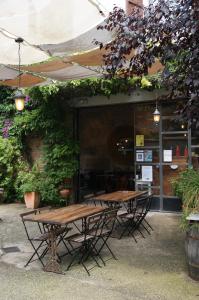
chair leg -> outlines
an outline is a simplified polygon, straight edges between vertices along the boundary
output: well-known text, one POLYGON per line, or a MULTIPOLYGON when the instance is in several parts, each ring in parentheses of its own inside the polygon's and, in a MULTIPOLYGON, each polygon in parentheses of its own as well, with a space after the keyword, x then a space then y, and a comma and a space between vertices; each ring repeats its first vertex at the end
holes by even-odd
POLYGON ((39 255, 38 251, 41 246, 42 246, 43 242, 44 241, 40 242, 40 243, 38 247, 36 248, 32 242, 30 241, 31 244, 35 252, 34 252, 28 261, 25 265, 24 267, 27 267, 30 262, 31 262, 35 255, 37 255, 37 256, 41 263, 44 268, 44 264, 41 258, 41 255, 39 255))
POLYGON ((144 234, 142 232, 139 228, 138 226, 137 230, 143 238, 145 238, 144 234))
POLYGON ((144 222, 149 226, 152 231, 154 231, 153 227, 150 225, 146 219, 144 219, 144 222))
POLYGON ((79 251, 77 251, 72 258, 66 270, 69 270, 71 267, 73 263, 77 257, 79 253, 77 252, 79 251))
POLYGON ((97 254, 99 255, 99 254, 102 250, 105 245, 109 251, 114 259, 117 260, 117 258, 109 246, 107 242, 107 241, 109 237, 109 236, 105 238, 103 237, 101 237, 103 241, 102 245, 101 245, 100 249, 99 249, 97 254))
POLYGON ((143 221, 140 225, 142 226, 149 235, 151 235, 150 231, 145 227, 147 226, 144 226, 143 221))

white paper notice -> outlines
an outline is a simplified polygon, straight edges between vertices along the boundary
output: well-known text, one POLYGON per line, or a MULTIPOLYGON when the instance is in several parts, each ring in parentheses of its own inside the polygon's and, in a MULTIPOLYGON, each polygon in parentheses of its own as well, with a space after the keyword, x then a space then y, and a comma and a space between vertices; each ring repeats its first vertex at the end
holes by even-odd
POLYGON ((163 158, 164 162, 172 162, 172 150, 163 150, 163 158))
POLYGON ((152 166, 142 166, 142 180, 144 181, 148 181, 152 182, 153 180, 153 173, 152 166))

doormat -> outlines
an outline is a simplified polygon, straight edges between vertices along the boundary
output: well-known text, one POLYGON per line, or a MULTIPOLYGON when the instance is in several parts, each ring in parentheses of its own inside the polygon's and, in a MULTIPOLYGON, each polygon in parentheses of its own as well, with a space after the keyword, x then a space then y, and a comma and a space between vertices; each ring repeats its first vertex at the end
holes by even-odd
POLYGON ((11 246, 13 247, 9 247, 1 248, 4 253, 11 253, 20 252, 20 249, 16 246, 11 246))

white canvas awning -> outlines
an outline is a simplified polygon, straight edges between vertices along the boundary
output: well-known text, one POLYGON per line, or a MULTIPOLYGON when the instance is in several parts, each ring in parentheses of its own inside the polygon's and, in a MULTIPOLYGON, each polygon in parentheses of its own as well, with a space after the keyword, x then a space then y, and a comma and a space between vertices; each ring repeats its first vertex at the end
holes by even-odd
POLYGON ((21 37, 25 40, 21 45, 21 86, 26 87, 35 85, 48 83, 55 80, 62 81, 73 79, 79 79, 89 77, 97 77, 102 76, 103 70, 101 66, 103 62, 102 56, 104 52, 98 49, 93 42, 94 39, 106 43, 115 38, 111 34, 105 31, 97 30, 97 25, 102 24, 106 22, 106 18, 115 5, 125 8, 126 0, 33 0, 1 0, 0 21, 0 84, 18 87, 18 45, 15 41, 16 37, 21 37))
POLYGON ((31 64, 46 60, 52 55, 60 55, 62 56, 79 52, 90 50, 95 47, 92 40, 100 35, 104 42, 110 40, 110 35, 105 35, 101 32, 96 30, 96 26, 105 20, 115 3, 119 2, 122 3, 126 1, 118 0, 69 0, 33 0, 2 0, 0 14, 0 43, 1 47, 0 56, 0 64, 18 64, 17 44, 14 42, 14 38, 21 37, 26 41, 22 44, 21 50, 22 64, 31 64))

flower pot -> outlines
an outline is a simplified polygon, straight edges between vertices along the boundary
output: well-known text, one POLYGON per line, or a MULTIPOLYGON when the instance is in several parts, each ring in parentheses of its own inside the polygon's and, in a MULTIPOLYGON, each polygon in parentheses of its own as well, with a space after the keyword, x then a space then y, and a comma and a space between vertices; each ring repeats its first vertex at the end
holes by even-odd
POLYGON ((26 192, 24 196, 25 203, 27 208, 35 209, 39 207, 40 201, 39 193, 37 192, 26 192))
POLYGON ((70 196, 71 190, 69 189, 63 189, 59 191, 60 196, 63 198, 68 198, 69 194, 70 196))

